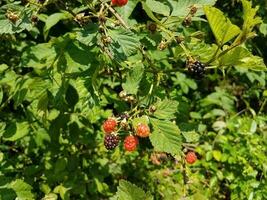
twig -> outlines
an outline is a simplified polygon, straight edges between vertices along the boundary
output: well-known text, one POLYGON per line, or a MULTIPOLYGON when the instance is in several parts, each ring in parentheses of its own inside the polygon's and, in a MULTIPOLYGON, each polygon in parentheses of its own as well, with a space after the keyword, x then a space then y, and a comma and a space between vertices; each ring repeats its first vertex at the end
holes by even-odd
POLYGON ((130 28, 128 26, 121 17, 111 6, 106 3, 104 3, 104 4, 115 17, 119 20, 123 27, 129 30, 130 28))

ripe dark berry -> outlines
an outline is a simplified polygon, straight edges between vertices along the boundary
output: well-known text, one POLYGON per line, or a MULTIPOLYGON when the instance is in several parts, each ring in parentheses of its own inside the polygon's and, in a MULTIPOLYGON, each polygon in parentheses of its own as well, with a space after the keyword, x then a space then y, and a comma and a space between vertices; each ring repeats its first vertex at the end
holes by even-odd
POLYGON ((148 137, 150 134, 150 127, 149 129, 148 125, 140 123, 140 125, 139 123, 136 129, 136 134, 140 137, 148 137))
POLYGON ((121 7, 127 4, 128 2, 128 0, 112 0, 111 3, 112 1, 112 5, 121 7))
POLYGON ((46 0, 37 0, 37 2, 43 4, 45 1, 46 0))
POLYGON ((103 129, 105 133, 110 133, 116 130, 117 123, 115 119, 111 118, 107 119, 103 124, 103 129))
POLYGON ((124 149, 127 151, 131 151, 129 152, 135 151, 139 142, 137 137, 130 135, 131 136, 127 136, 124 141, 124 149))
POLYGON ((187 64, 188 70, 193 77, 198 78, 202 78, 204 76, 205 72, 205 65, 199 61, 194 61, 196 62, 190 62, 187 64))
POLYGON ((112 134, 107 134, 106 136, 105 134, 104 143, 104 144, 107 150, 112 150, 116 147, 118 146, 120 140, 119 136, 112 134))
POLYGON ((197 158, 196 154, 194 153, 196 152, 191 151, 186 154, 186 159, 187 163, 192 164, 196 162, 197 158))

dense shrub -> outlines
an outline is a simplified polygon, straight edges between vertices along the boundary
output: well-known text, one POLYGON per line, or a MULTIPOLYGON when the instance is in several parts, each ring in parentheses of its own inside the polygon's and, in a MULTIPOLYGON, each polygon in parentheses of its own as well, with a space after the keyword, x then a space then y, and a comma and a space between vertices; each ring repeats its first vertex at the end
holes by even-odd
POLYGON ((267 9, 264 1, 180 0, 37 0, 1 0, 0 5, 0 187, 0 199, 6 200, 57 199, 118 199, 122 200, 161 199, 171 200, 184 199, 267 199, 267 115, 266 64, 267 9))

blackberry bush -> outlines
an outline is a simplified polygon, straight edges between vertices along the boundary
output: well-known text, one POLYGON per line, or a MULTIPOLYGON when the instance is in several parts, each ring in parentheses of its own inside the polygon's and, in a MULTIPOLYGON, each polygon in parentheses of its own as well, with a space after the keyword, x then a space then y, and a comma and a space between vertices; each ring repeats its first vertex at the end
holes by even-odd
POLYGON ((46 199, 54 200, 89 199, 163 199, 234 199, 267 199, 266 159, 267 151, 266 130, 267 114, 266 67, 265 63, 267 54, 266 9, 265 1, 253 0, 224 1, 219 0, 27 0, 0 0, 0 191, 0 199, 7 200, 21 199, 25 200, 46 199))

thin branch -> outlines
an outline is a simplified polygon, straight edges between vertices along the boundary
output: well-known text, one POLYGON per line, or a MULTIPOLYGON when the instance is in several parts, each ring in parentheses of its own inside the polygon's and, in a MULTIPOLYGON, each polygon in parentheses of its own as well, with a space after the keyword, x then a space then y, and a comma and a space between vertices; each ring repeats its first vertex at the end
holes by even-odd
POLYGON ((104 3, 104 4, 115 17, 119 20, 123 27, 129 30, 130 29, 123 19, 121 17, 111 6, 106 3, 104 3))

